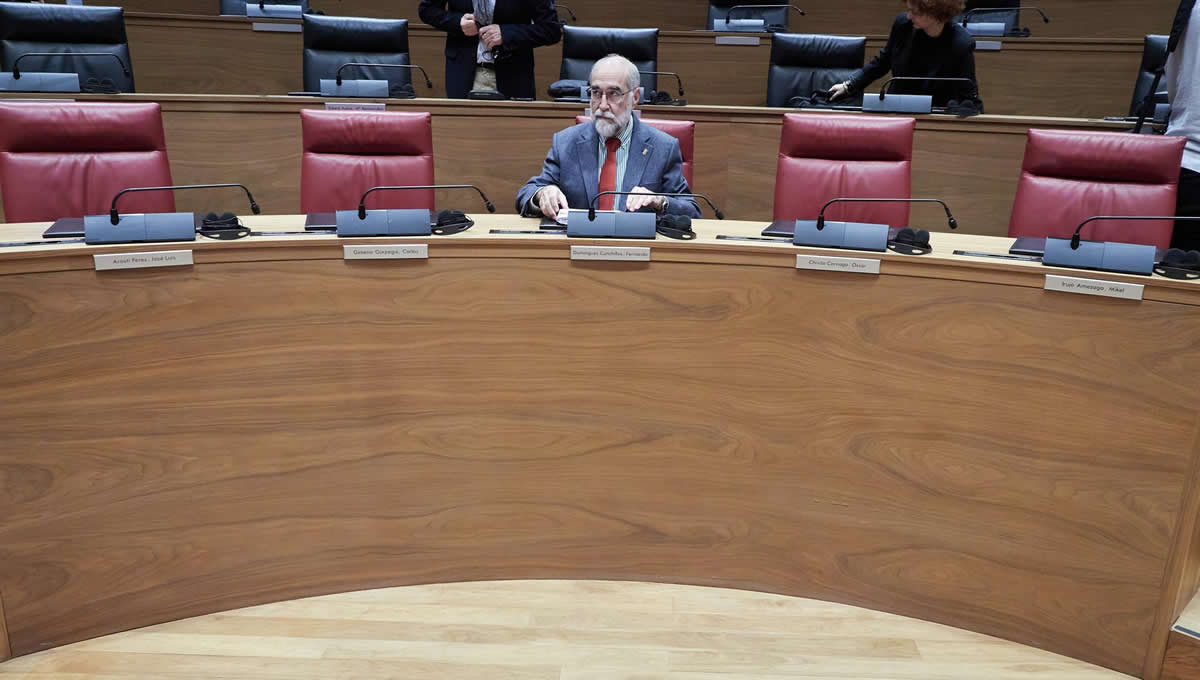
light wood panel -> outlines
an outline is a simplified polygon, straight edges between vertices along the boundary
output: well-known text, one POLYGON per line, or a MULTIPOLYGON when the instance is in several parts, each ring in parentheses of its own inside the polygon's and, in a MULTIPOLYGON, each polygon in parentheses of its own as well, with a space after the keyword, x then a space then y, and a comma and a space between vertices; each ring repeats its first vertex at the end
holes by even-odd
POLYGON ((6 620, 4 612, 3 597, 2 591, 0 594, 0 663, 11 657, 11 650, 8 637, 6 620))
MULTIPOLYGON (((150 93, 275 94, 302 90, 302 39, 300 34, 254 31, 249 19, 130 14, 127 22, 138 90, 150 93)), ((1142 50, 1141 41, 1034 39, 1005 41, 1003 50, 977 52, 976 59, 983 100, 988 113, 1100 118, 1127 113, 1142 50)), ((758 45, 715 45, 716 34, 699 32, 663 32, 659 42, 659 69, 681 74, 689 103, 707 105, 764 106, 771 37, 763 36, 758 45)), ((418 85, 419 95, 445 96, 444 34, 420 24, 410 26, 411 60, 427 70, 436 85, 432 93, 418 85)), ((546 87, 560 76, 561 43, 535 51, 537 92, 540 98, 548 98, 546 87)), ((870 41, 869 57, 884 46, 882 36, 870 41)), ((673 79, 666 79, 665 86, 675 88, 673 79)))
POLYGON ((1161 680, 1193 680, 1200 676, 1200 638, 1177 631, 1171 631, 1165 661, 1162 669, 1161 680))
MULTIPOLYGON (((1039 0, 1035 5, 1044 8, 1053 21, 1045 25, 1033 12, 1023 16, 1022 24, 1030 27, 1036 37, 1095 38, 1116 38, 1139 39, 1147 33, 1168 33, 1177 3, 1172 0, 1150 0, 1134 4, 1117 0, 1039 0)), ((624 27, 657 27, 673 31, 690 31, 706 27, 707 3, 702 0, 660 0, 650 3, 627 0, 600 1, 578 0, 566 3, 577 13, 580 25, 624 27)), ((798 4, 809 13, 803 19, 794 15, 789 19, 792 32, 885 34, 896 14, 903 10, 903 4, 892 0, 811 0, 798 4)), ((408 18, 415 24, 419 23, 417 0, 316 0, 312 6, 330 14, 392 18, 408 18)), ((153 0, 123 0, 122 4, 130 11, 217 14, 219 0, 173 0, 169 3, 153 0)), ((565 21, 569 18, 564 10, 559 17, 565 21)))
POLYGON ((765 251, 706 243, 656 243, 653 264, 571 264, 562 241, 473 238, 434 243, 432 259, 423 262, 346 264, 336 240, 203 246, 194 269, 99 274, 86 269, 0 276, 5 353, 0 358, 6 492, 0 499, 0 573, 15 654, 117 630, 260 602, 385 585, 501 578, 629 579, 725 586, 817 597, 922 618, 1031 644, 1131 674, 1142 672, 1151 636, 1193 453, 1197 389, 1177 378, 1200 370, 1200 317, 1176 304, 1092 299, 1048 293, 1033 287, 971 282, 971 263, 891 257, 881 278, 795 272, 784 249, 770 267, 722 264, 765 251))
POLYGON ((356 592, 267 605, 160 625, 31 655, 0 666, 0 678, 98 680, 116 675, 131 680, 182 676, 236 680, 367 677, 414 680, 511 679, 696 680, 701 677, 778 678, 888 677, 894 680, 1013 680, 1048 677, 1058 680, 1128 680, 1129 676, 1002 640, 908 618, 834 603, 744 591, 647 583, 584 581, 512 581, 429 585, 356 592))

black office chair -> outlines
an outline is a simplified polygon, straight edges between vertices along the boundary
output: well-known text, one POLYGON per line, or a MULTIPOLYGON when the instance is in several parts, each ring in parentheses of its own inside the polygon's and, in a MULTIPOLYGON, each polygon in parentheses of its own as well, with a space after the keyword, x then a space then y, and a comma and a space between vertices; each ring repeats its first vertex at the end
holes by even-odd
MULTIPOLYGON (((759 8, 739 10, 733 14, 735 19, 762 19, 765 27, 776 27, 780 30, 786 31, 788 27, 789 11, 788 6, 778 8, 759 8)), ((784 0, 709 0, 706 30, 721 30, 715 25, 718 21, 723 23, 729 13, 729 9, 737 5, 756 4, 784 4, 784 0)))
MULTIPOLYGON (((826 92, 835 84, 847 79, 864 65, 867 38, 826 35, 776 33, 773 38, 767 84, 767 107, 785 107, 793 97, 809 97, 815 92, 826 92)), ((838 104, 861 105, 861 93, 838 100, 838 104)))
POLYGON ((83 91, 108 92, 134 92, 133 70, 122 8, 110 7, 0 2, 0 70, 11 71, 15 60, 26 53, 102 53, 116 55, 124 65, 109 57, 28 57, 21 60, 19 66, 21 72, 77 73, 83 91))
MULTIPOLYGON (((320 91, 320 79, 335 79, 337 70, 346 63, 356 62, 387 64, 410 65, 407 19, 382 19, 317 15, 307 14, 303 18, 303 74, 305 91, 320 91)), ((386 80, 389 84, 389 90, 412 89, 411 71, 407 69, 395 69, 372 67, 349 67, 342 72, 343 78, 349 80, 359 79, 386 80)))
MULTIPOLYGON (((220 14, 224 15, 247 16, 246 8, 247 2, 257 2, 257 0, 220 0, 220 14)), ((302 12, 308 12, 308 0, 267 0, 266 4, 281 5, 298 5, 302 7, 302 12)))
MULTIPOLYGON (((562 51, 563 56, 560 71, 560 80, 574 80, 586 82, 589 78, 592 66, 600 59, 609 54, 617 54, 625 57, 635 64, 639 71, 657 71, 657 44, 659 29, 635 29, 565 26, 563 28, 562 51)), ((656 75, 641 75, 644 102, 650 92, 656 89, 656 75)))
MULTIPOLYGON (((1151 34, 1145 36, 1143 53, 1138 74, 1136 78, 1129 113, 1130 117, 1139 115, 1145 98, 1149 93, 1156 76, 1157 71, 1164 66, 1167 56, 1168 35, 1161 35, 1151 34)), ((1165 90, 1165 83, 1160 81, 1158 90, 1165 90)), ((1161 97, 1162 101, 1166 101, 1165 97, 1161 97)))

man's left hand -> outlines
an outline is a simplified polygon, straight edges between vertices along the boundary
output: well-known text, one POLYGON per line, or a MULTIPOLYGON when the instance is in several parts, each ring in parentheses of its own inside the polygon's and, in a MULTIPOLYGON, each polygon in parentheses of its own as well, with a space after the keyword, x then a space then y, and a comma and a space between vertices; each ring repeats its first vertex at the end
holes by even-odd
POLYGON ((502 36, 500 26, 496 24, 492 24, 479 28, 479 37, 489 49, 502 45, 502 36))
POLYGON ((654 194, 644 187, 639 186, 632 189, 632 195, 626 196, 626 211, 636 211, 644 207, 652 207, 656 212, 660 212, 665 208, 667 199, 663 196, 654 194))

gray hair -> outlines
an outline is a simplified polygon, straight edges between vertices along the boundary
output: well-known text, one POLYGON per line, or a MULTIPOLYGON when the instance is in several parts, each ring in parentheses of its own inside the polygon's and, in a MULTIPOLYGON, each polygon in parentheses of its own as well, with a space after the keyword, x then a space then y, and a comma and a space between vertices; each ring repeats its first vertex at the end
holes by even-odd
POLYGON ((626 58, 617 54, 610 54, 596 61, 589 75, 589 84, 598 68, 615 63, 621 65, 626 71, 627 90, 631 91, 641 86, 641 80, 639 71, 636 65, 626 58))

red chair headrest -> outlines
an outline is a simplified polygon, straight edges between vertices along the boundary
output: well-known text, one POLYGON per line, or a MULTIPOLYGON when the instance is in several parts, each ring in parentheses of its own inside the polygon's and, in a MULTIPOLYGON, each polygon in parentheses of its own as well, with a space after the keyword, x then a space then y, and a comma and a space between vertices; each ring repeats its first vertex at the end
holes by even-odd
POLYGON ((304 152, 362 155, 432 155, 431 113, 425 112, 410 113, 404 112, 333 111, 305 109, 301 111, 304 152))
POLYGON ((784 156, 853 161, 902 161, 911 160, 915 119, 859 116, 797 114, 785 114, 779 153, 784 156))
POLYGON ((106 103, 22 102, 18 103, 0 103, 0 151, 17 153, 60 152, 79 153, 166 150, 160 105, 156 103, 106 103))
POLYGON ((1176 184, 1186 138, 1101 132, 1029 129, 1022 170, 1037 175, 1090 181, 1131 182, 1147 184, 1176 184))

